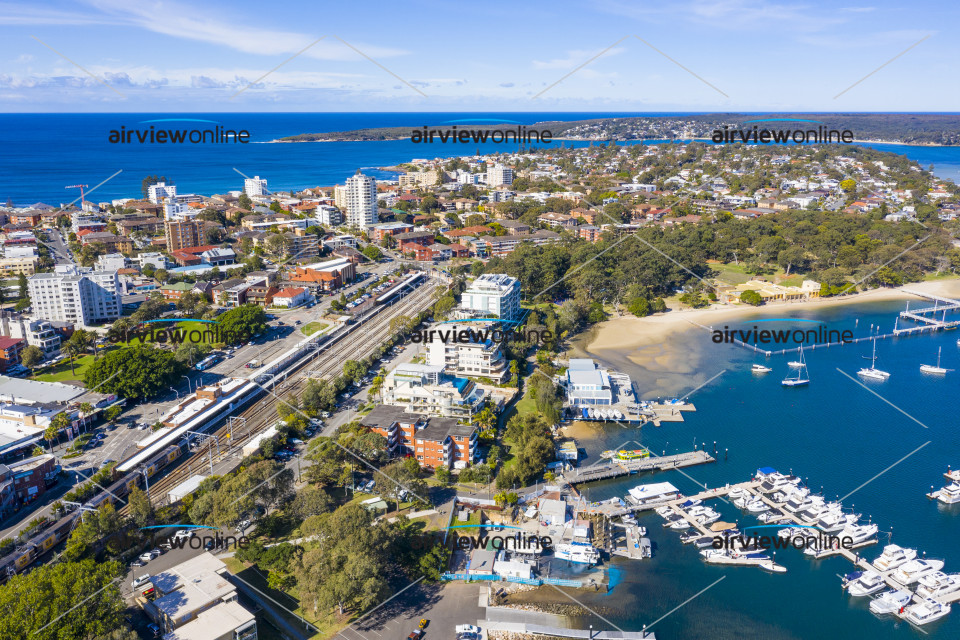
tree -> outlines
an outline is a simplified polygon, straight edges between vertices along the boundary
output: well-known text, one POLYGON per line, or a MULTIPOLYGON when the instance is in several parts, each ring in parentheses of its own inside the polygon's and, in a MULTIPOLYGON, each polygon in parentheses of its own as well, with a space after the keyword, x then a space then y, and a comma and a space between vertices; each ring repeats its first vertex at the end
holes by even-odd
POLYGON ((76 357, 82 354, 83 350, 79 343, 69 340, 61 346, 61 350, 68 355, 71 368, 71 375, 75 374, 75 361, 76 357))
POLYGON ((631 301, 628 306, 628 311, 638 317, 643 317, 649 315, 650 311, 650 304, 644 297, 638 296, 631 301))
POLYGON ((44 353, 40 348, 34 345, 30 345, 23 349, 21 353, 21 363, 32 371, 44 360, 44 353))
POLYGON ((229 310, 218 317, 217 322, 221 330, 221 334, 225 343, 233 345, 248 341, 252 336, 262 333, 267 330, 267 322, 266 313, 261 307, 251 304, 239 306, 229 310))
POLYGON ((383 256, 383 254, 379 248, 374 245, 370 244, 365 247, 362 252, 366 257, 373 261, 379 261, 383 256))
POLYGON ((98 563, 91 559, 78 562, 65 561, 54 564, 38 566, 28 573, 14 576, 0 589, 0 608, 4 613, 0 618, 0 637, 9 640, 84 640, 90 638, 102 638, 123 625, 122 615, 126 607, 122 597, 120 580, 127 570, 120 562, 112 561, 98 563))
POLYGON ((122 412, 122 408, 118 405, 114 405, 105 410, 104 417, 112 424, 117 419, 122 412))
POLYGON ((145 492, 138 487, 133 487, 128 497, 128 505, 131 516, 138 527, 145 527, 154 519, 154 511, 152 505, 145 492))
POLYGON ((759 306, 765 303, 760 294, 754 290, 746 290, 740 295, 740 300, 742 303, 749 304, 753 306, 759 306))
POLYGON ((89 388, 97 388, 102 393, 111 393, 129 399, 142 399, 152 397, 174 385, 186 370, 186 366, 177 360, 173 353, 147 345, 138 345, 112 351, 90 366, 85 373, 85 385, 89 388))
POLYGON ((237 202, 237 206, 241 209, 247 210, 248 211, 252 210, 252 201, 247 194, 243 193, 238 198, 237 202))
POLYGON ((22 271, 18 275, 18 279, 19 299, 24 300, 29 300, 29 292, 28 283, 26 275, 22 271))
POLYGON ((355 360, 347 360, 343 366, 343 372, 345 377, 357 383, 363 378, 366 373, 367 369, 363 364, 355 360))

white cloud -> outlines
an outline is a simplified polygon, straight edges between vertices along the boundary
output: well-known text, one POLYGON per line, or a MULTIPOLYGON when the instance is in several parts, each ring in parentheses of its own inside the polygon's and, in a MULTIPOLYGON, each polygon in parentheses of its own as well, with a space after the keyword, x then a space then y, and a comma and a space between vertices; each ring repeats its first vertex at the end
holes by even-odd
POLYGON ((624 52, 624 48, 615 47, 606 51, 599 49, 590 51, 582 50, 574 50, 568 51, 565 58, 558 58, 546 61, 533 60, 533 66, 536 69, 557 69, 564 70, 571 69, 591 59, 599 53, 603 52, 599 59, 610 56, 618 55, 624 52))

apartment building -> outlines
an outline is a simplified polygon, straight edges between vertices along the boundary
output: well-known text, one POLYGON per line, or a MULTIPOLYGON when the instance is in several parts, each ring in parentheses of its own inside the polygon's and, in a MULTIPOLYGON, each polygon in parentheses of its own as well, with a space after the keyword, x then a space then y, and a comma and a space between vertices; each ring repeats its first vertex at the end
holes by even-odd
POLYGON ((266 179, 260 179, 258 175, 253 178, 246 178, 244 181, 244 193, 249 197, 269 195, 266 179))
POLYGON ((376 180, 371 176, 367 176, 359 172, 346 180, 346 185, 342 191, 338 190, 339 199, 337 203, 338 207, 346 211, 346 226, 361 228, 375 225, 378 221, 377 192, 376 180))
POLYGON ((474 461, 477 448, 478 428, 471 424, 460 424, 456 418, 429 417, 422 414, 406 412, 403 406, 389 405, 379 405, 361 419, 360 423, 386 438, 388 450, 391 456, 414 455, 422 467, 435 469, 441 466, 448 468, 461 468, 474 461))
POLYGON ((537 246, 541 246, 559 241, 559 234, 546 230, 540 230, 534 233, 524 235, 520 234, 494 237, 490 236, 484 236, 476 240, 474 244, 480 252, 489 257, 501 257, 511 254, 522 242, 530 242, 537 246))
POLYGON ((4 318, 0 324, 0 328, 3 335, 25 341, 25 346, 36 346, 42 350, 45 358, 52 358, 59 354, 63 338, 51 322, 44 320, 35 320, 29 321, 21 316, 19 320, 4 318))
POLYGON ((462 294, 460 308, 466 311, 474 313, 480 317, 495 317, 507 321, 514 321, 519 320, 521 313, 520 303, 521 293, 521 286, 519 280, 505 274, 484 274, 474 280, 462 294))
POLYGON ((492 167, 488 168, 486 174, 486 183, 491 186, 512 185, 514 177, 513 169, 500 164, 497 164, 492 167))
POLYGON ((73 265, 58 265, 54 273, 39 273, 28 278, 28 287, 33 316, 40 319, 69 322, 84 326, 117 320, 121 314, 121 306, 118 275, 116 271, 98 271, 73 265))
POLYGON ((165 224, 165 229, 167 245, 167 251, 171 252, 190 247, 195 247, 201 245, 201 236, 203 225, 202 221, 188 220, 182 221, 167 221, 165 224))
POLYGON ((327 205, 318 205, 315 214, 315 221, 321 225, 328 227, 338 226, 343 223, 343 216, 340 210, 335 207, 327 205))
POLYGON ((441 365, 408 363, 400 365, 387 375, 381 389, 383 403, 404 406, 410 412, 468 420, 481 409, 486 400, 486 392, 469 379, 450 376, 444 373, 445 366, 441 365))
POLYGON ((431 365, 442 366, 447 374, 454 376, 488 378, 499 384, 503 382, 509 375, 507 363, 499 344, 490 339, 483 340, 476 332, 482 332, 490 327, 445 324, 435 326, 433 330, 451 335, 455 334, 462 335, 465 330, 468 341, 442 341, 436 333, 429 334, 433 339, 426 344, 426 362, 431 365))
POLYGON ((168 185, 164 182, 159 182, 148 187, 148 199, 154 204, 160 204, 162 201, 175 198, 177 194, 175 184, 168 185))

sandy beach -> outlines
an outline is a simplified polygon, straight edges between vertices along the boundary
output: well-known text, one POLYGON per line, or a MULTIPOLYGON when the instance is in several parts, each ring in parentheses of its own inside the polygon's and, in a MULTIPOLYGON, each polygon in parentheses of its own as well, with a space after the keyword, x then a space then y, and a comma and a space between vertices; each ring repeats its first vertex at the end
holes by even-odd
POLYGON ((706 332, 702 327, 722 326, 744 317, 763 315, 767 316, 790 315, 799 312, 846 305, 897 300, 922 300, 907 293, 903 289, 960 299, 960 279, 910 283, 900 288, 876 289, 849 296, 770 304, 759 307, 740 305, 715 305, 706 309, 674 310, 642 318, 626 315, 605 321, 573 345, 572 354, 595 357, 616 369, 630 373, 634 379, 643 378, 642 388, 659 390, 644 400, 663 394, 678 393, 684 389, 690 390, 691 381, 706 382, 708 375, 704 360, 709 356, 692 341, 681 339, 683 334, 692 331, 706 332))

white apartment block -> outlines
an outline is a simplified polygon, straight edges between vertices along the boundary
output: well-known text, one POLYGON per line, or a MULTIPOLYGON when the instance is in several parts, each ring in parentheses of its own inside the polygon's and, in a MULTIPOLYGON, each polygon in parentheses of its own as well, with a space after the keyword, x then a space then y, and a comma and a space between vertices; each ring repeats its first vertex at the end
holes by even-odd
POLYGON ((335 207, 327 205, 318 205, 315 215, 315 220, 321 225, 329 227, 338 226, 343 223, 343 217, 340 211, 335 207))
POLYGON ((377 209, 377 187, 376 180, 372 177, 358 173, 347 179, 343 192, 343 206, 337 203, 340 208, 346 210, 346 226, 362 228, 374 225, 378 222, 377 209))
POLYGON ((164 200, 176 198, 176 185, 168 185, 164 182, 159 182, 148 187, 148 198, 152 203, 157 204, 164 200))
POLYGON ((499 164, 497 164, 492 167, 488 168, 486 174, 486 183, 491 186, 512 185, 514 177, 512 168, 499 164))
POLYGON ((253 178, 246 178, 244 181, 244 193, 250 197, 268 195, 267 183, 267 179, 260 179, 258 175, 253 178))
POLYGON ((473 325, 439 324, 433 327, 433 333, 428 333, 427 354, 426 363, 430 365, 443 366, 446 373, 459 377, 489 378, 499 385, 508 377, 507 363, 499 344, 490 339, 487 331, 492 331, 492 327, 473 325), (440 336, 464 335, 461 331, 467 331, 468 341, 453 342, 449 337, 445 342, 440 336))
POLYGON ((188 203, 179 201, 175 198, 166 200, 163 205, 164 209, 164 219, 168 221, 182 221, 195 218, 201 210, 190 207, 188 203))
POLYGON ((521 288, 519 280, 505 274, 484 274, 471 283, 461 296, 461 309, 487 317, 495 317, 508 321, 514 321, 519 319, 521 312, 520 304, 521 288))
POLYGON ((69 322, 82 326, 86 326, 115 320, 121 316, 121 306, 118 275, 116 271, 95 271, 90 268, 81 268, 71 265, 57 266, 56 272, 35 274, 28 279, 28 287, 33 316, 38 319, 69 322))
POLYGON ((26 340, 27 344, 31 346, 36 346, 42 350, 45 358, 54 357, 60 353, 61 343, 60 335, 49 321, 41 320, 28 321, 22 317, 18 321, 5 318, 0 323, 3 335, 26 340))
POLYGON ((456 378, 445 375, 443 366, 436 365, 407 363, 400 365, 385 377, 381 390, 383 404, 403 406, 407 412, 424 414, 468 420, 481 409, 486 399, 486 392, 473 382, 462 378, 456 378))

